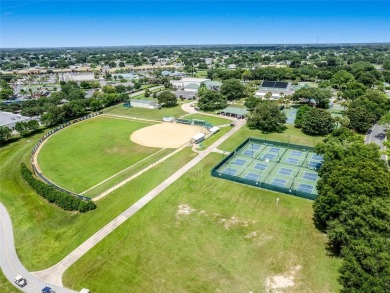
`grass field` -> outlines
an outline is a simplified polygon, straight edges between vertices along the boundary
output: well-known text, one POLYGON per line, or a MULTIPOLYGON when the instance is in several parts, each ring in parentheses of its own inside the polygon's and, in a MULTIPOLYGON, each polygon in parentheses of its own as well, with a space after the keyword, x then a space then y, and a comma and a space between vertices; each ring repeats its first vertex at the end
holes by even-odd
POLYGON ((1 270, 0 268, 0 292, 5 293, 18 293, 23 292, 17 289, 11 284, 9 282, 6 278, 1 270))
POLYGON ((310 136, 302 133, 300 129, 296 128, 292 125, 286 125, 287 129, 282 133, 273 133, 265 135, 265 134, 258 130, 254 130, 250 129, 246 126, 243 127, 219 147, 221 150, 228 151, 232 151, 240 144, 249 137, 278 141, 283 142, 289 142, 293 144, 303 145, 313 147, 319 142, 325 138, 321 136, 316 137, 310 136))
POLYGON ((161 121, 163 116, 173 116, 177 118, 181 116, 187 114, 181 108, 181 104, 178 104, 177 106, 169 108, 156 109, 134 108, 125 108, 120 104, 107 108, 103 113, 112 114, 125 115, 125 116, 156 120, 161 121))
POLYGON ((282 292, 336 292, 340 289, 337 281, 340 259, 329 257, 325 248, 326 236, 322 234, 314 227, 312 217, 312 202, 307 200, 242 185, 211 177, 210 170, 221 158, 221 154, 211 154, 177 181, 143 209, 117 229, 71 267, 65 274, 63 280, 65 285, 75 288, 86 286, 94 292, 243 292, 265 292, 265 280, 269 277, 277 275, 290 276, 295 284, 282 292), (280 205, 276 204, 276 197, 280 197, 280 205))
POLYGON ((20 172, 20 163, 24 162, 29 166, 30 150, 43 134, 39 134, 28 138, 30 142, 24 138, 14 143, 0 148, 0 200, 7 208, 12 220, 17 252, 22 262, 28 270, 33 271, 48 268, 59 261, 99 229, 172 174, 196 155, 188 147, 169 159, 163 164, 158 165, 109 195, 98 202, 96 210, 83 214, 66 212, 52 205, 32 191, 22 178, 20 172))
POLYGON ((192 115, 185 116, 184 119, 195 119, 204 120, 213 125, 214 126, 225 124, 230 124, 231 120, 223 118, 211 116, 200 114, 190 114, 192 115))
POLYGON ((74 125, 61 131, 48 139, 42 148, 38 156, 38 162, 44 175, 51 180, 66 189, 76 192, 82 192, 114 174, 157 152, 160 149, 144 147, 132 142, 130 138, 131 133, 138 129, 151 125, 152 124, 105 117, 98 117, 74 125))

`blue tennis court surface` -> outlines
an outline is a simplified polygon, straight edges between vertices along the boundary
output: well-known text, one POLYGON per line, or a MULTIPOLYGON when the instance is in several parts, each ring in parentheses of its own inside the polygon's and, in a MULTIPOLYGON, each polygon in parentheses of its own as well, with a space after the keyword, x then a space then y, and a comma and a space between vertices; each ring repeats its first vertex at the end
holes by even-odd
POLYGON ((291 164, 297 165, 299 161, 300 160, 296 158, 292 158, 290 157, 286 159, 285 162, 291 164))
POLYGON ((256 181, 258 180, 260 176, 258 174, 252 173, 248 173, 245 177, 245 179, 253 180, 256 181))
POLYGON ((303 179, 311 180, 312 181, 316 181, 318 176, 316 173, 305 172, 303 176, 303 179))
POLYGON ((280 150, 280 149, 275 147, 271 147, 269 150, 269 152, 274 152, 278 153, 280 150))
POLYGON ((270 154, 266 154, 264 155, 263 155, 262 159, 273 159, 277 156, 276 155, 270 154))
POLYGON ((285 187, 287 180, 278 178, 274 178, 271 183, 273 185, 281 187, 285 187))
POLYGON ((313 186, 301 183, 300 184, 298 188, 298 190, 303 192, 310 193, 313 191, 313 186))
POLYGON ((291 176, 291 175, 293 171, 293 170, 286 168, 280 168, 278 172, 279 174, 284 175, 291 176))
POLYGON ((320 155, 314 154, 312 158, 313 160, 317 160, 322 161, 325 159, 320 155))
POLYGON ((319 169, 321 167, 322 163, 320 162, 315 161, 311 161, 310 163, 309 161, 308 167, 314 169, 319 169))
POLYGON ((241 166, 245 164, 246 161, 241 159, 237 159, 233 161, 232 164, 239 165, 241 166))
POLYGON ((254 168, 257 169, 262 170, 266 170, 268 166, 267 164, 259 163, 257 163, 254 168))
POLYGON ((250 150, 246 150, 243 154, 243 155, 248 156, 253 156, 254 153, 250 150))
POLYGON ((223 173, 229 175, 233 175, 231 176, 235 175, 236 171, 237 173, 237 170, 230 168, 228 168, 221 173, 223 173))
POLYGON ((261 146, 256 144, 251 144, 251 148, 254 150, 257 150, 261 148, 261 146))
POLYGON ((302 152, 293 150, 290 155, 293 156, 301 157, 302 156, 302 152))

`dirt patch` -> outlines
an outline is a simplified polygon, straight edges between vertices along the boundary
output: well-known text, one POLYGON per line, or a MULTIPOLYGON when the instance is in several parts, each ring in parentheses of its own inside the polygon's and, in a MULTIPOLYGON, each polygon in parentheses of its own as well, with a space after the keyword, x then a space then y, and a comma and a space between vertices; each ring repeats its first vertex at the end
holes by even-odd
POLYGON ((195 209, 193 209, 187 204, 182 204, 178 206, 178 209, 176 213, 176 217, 178 217, 182 215, 188 215, 195 211, 195 209))
POLYGON ((294 280, 296 276, 297 273, 301 270, 301 266, 296 266, 289 269, 291 270, 281 275, 278 275, 267 277, 265 281, 265 286, 266 292, 273 293, 279 293, 288 292, 289 288, 294 286, 295 284, 294 280))
POLYGON ((218 221, 221 223, 222 223, 225 229, 230 229, 230 228, 239 226, 242 227, 246 227, 250 224, 254 224, 256 222, 253 220, 240 219, 237 217, 233 216, 229 219, 227 219, 223 218, 218 221))
POLYGON ((134 142, 141 145, 149 147, 168 148, 177 148, 190 141, 193 136, 198 133, 202 132, 201 127, 197 126, 193 126, 175 123, 171 123, 167 122, 167 123, 156 124, 154 125, 142 128, 132 133, 130 139, 134 142))

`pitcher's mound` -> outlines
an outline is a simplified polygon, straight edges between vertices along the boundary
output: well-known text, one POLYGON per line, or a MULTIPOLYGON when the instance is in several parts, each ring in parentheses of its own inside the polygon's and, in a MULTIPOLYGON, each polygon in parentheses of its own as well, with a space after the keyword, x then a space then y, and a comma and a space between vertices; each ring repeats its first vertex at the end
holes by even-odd
POLYGON ((193 136, 198 133, 201 132, 201 128, 198 126, 193 126, 175 123, 171 123, 167 122, 146 127, 133 132, 130 138, 132 141, 138 144, 149 147, 168 148, 177 148, 190 141, 193 136))

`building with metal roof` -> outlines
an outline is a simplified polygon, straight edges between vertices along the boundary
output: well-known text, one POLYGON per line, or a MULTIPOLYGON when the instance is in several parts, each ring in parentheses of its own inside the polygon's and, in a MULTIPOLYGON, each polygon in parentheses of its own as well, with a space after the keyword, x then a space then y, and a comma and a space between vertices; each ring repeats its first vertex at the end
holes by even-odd
POLYGON ((246 118, 249 113, 250 112, 245 109, 233 107, 228 107, 219 111, 219 114, 225 116, 234 117, 240 119, 246 118))

